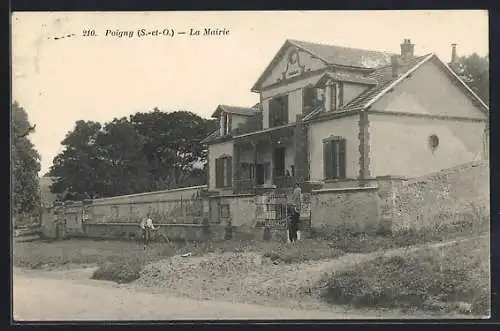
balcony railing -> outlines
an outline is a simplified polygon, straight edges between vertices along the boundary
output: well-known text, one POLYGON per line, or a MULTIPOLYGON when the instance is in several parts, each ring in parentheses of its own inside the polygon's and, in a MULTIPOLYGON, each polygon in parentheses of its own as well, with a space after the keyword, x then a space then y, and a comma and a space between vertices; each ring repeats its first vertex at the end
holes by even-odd
POLYGON ((260 130, 260 126, 259 121, 257 117, 249 117, 245 122, 240 124, 238 127, 233 129, 231 133, 233 134, 231 135, 238 135, 255 132, 260 130))
MULTIPOLYGON (((234 194, 253 194, 256 190, 256 185, 255 187, 252 178, 245 178, 241 179, 233 179, 234 194)), ((279 189, 284 189, 293 188, 293 187, 297 181, 295 177, 287 176, 279 176, 274 179, 274 186, 279 189)))
POLYGON ((279 188, 291 188, 295 185, 296 181, 296 178, 291 176, 277 176, 274 181, 275 185, 279 188))
POLYGON ((254 192, 253 178, 245 178, 243 179, 235 179, 233 180, 234 192, 236 194, 250 194, 254 192))

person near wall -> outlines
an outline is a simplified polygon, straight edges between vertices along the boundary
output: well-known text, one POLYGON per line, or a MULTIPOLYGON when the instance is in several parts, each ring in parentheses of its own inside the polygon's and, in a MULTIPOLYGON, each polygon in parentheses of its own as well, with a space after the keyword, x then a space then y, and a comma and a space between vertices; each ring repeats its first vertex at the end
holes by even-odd
POLYGON ((146 217, 147 218, 143 218, 140 224, 141 229, 144 242, 144 249, 146 249, 150 236, 150 231, 155 229, 154 225, 149 213, 148 213, 146 217))
POLYGON ((296 182, 294 189, 290 198, 289 211, 290 215, 290 219, 288 229, 288 233, 289 239, 292 243, 297 240, 297 236, 299 224, 300 217, 301 199, 301 190, 300 185, 296 182))

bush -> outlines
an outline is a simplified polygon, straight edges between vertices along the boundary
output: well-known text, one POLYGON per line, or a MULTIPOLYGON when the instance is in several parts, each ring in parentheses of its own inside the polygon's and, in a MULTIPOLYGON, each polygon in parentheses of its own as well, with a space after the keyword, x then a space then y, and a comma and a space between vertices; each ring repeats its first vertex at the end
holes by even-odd
POLYGON ((133 257, 129 258, 123 258, 116 261, 104 261, 99 263, 99 268, 92 274, 92 279, 113 281, 119 283, 128 283, 140 278, 140 274, 145 264, 145 260, 139 257, 133 257))
POLYGON ((472 313, 489 315, 489 259, 488 238, 485 239, 473 239, 450 246, 436 249, 429 249, 392 257, 380 257, 374 260, 362 263, 349 270, 340 271, 330 276, 321 295, 326 302, 340 304, 350 304, 356 306, 388 307, 392 308, 399 307, 428 309, 432 306, 445 306, 449 309, 459 309, 456 303, 470 303, 472 313))

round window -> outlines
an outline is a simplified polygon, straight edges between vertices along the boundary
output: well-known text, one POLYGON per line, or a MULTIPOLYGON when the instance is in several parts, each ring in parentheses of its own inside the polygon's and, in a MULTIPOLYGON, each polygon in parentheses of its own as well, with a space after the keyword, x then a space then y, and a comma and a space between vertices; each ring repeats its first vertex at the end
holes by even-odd
POLYGON ((439 143, 439 138, 434 134, 429 137, 429 145, 432 149, 436 149, 438 147, 439 143))

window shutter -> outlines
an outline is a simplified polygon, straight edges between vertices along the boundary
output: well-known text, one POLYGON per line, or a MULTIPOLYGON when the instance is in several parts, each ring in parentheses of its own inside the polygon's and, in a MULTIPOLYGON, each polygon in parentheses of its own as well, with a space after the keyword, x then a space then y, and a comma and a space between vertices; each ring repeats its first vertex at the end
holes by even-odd
POLYGON ((222 181, 223 177, 221 173, 221 159, 216 159, 215 162, 215 171, 216 187, 218 188, 222 186, 221 183, 221 179, 222 181))
POLYGON ((274 99, 270 99, 269 102, 269 112, 268 117, 269 123, 269 127, 273 127, 274 125, 274 121, 276 109, 276 100, 274 99))
POLYGON ((344 84, 345 83, 341 82, 339 84, 339 105, 341 108, 344 104, 344 84))
POLYGON ((288 115, 288 95, 286 95, 281 99, 283 100, 282 107, 283 116, 282 119, 282 124, 288 123, 289 122, 288 115))
POLYGON ((327 179, 331 179, 332 177, 332 169, 333 171, 332 164, 332 141, 330 140, 323 143, 323 153, 324 173, 324 178, 327 179))
POLYGON ((338 141, 331 141, 331 149, 330 147, 331 152, 332 166, 331 164, 332 172, 332 178, 338 178, 338 174, 339 175, 337 170, 338 162, 338 141))
POLYGON ((225 159, 226 163, 226 170, 227 180, 226 182, 228 187, 231 187, 232 185, 232 159, 233 158, 229 157, 225 159))
POLYGON ((347 140, 343 139, 339 141, 339 177, 342 178, 346 178, 346 141, 347 140))
POLYGON ((337 106, 337 84, 335 84, 331 86, 331 108, 332 110, 336 110, 337 109, 336 104, 337 106))
POLYGON ((232 134, 232 129, 233 131, 232 124, 232 116, 228 114, 227 117, 228 115, 228 121, 227 121, 228 123, 227 134, 232 134))

